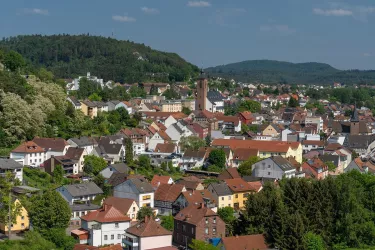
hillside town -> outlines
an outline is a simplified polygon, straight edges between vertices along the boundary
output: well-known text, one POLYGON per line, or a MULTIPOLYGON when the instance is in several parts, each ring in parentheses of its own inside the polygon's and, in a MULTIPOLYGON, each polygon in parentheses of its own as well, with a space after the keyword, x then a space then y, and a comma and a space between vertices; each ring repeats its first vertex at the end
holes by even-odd
MULTIPOLYGON (((10 189, 15 202, 21 210, 11 224, 0 224, 0 231, 11 236, 32 229, 37 223, 32 221, 26 208, 31 198, 40 195, 44 188, 32 181, 31 174, 56 179, 60 171, 62 180, 54 189, 70 209, 69 226, 65 232, 75 240, 74 249, 109 249, 147 250, 191 249, 193 244, 207 244, 227 250, 244 249, 274 249, 262 233, 233 234, 233 226, 226 220, 225 212, 239 219, 248 207, 249 199, 253 194, 260 193, 269 185, 279 186, 287 179, 322 180, 328 178, 334 178, 354 170, 364 174, 375 174, 375 135, 373 114, 369 108, 319 99, 317 105, 312 106, 305 87, 291 91, 289 85, 269 86, 231 82, 233 91, 221 91, 211 85, 212 81, 202 70, 193 85, 181 82, 175 84, 163 83, 143 83, 141 87, 148 95, 127 100, 98 101, 78 98, 71 94, 79 89, 80 79, 86 79, 103 87, 112 88, 115 84, 90 75, 67 81, 67 100, 75 109, 91 119, 96 119, 104 113, 122 109, 132 117, 140 117, 137 126, 125 126, 112 135, 84 136, 66 139, 60 138, 35 137, 15 147, 7 158, 0 158, 1 174, 14 173, 17 184, 10 189), (168 99, 162 94, 173 89, 180 99, 168 99), (273 93, 264 93, 268 87, 273 93)), ((339 88, 344 87, 336 83, 324 88, 339 88)), ((132 85, 116 84, 129 90, 132 85)), ((319 91, 321 86, 308 86, 319 91)))

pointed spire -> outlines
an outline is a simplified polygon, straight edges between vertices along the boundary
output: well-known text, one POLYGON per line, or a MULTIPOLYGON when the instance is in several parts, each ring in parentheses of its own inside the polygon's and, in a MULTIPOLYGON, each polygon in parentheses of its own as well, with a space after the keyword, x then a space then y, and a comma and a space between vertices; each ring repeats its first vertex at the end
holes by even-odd
POLYGON ((353 122, 359 122, 359 117, 358 112, 356 108, 356 102, 352 113, 352 115, 350 121, 353 122))

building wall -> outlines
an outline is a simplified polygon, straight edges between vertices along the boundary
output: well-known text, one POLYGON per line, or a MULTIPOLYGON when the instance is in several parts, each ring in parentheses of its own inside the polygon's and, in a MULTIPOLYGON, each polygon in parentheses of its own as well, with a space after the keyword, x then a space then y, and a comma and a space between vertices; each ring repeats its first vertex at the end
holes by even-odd
POLYGON ((157 132, 150 140, 148 147, 151 150, 155 150, 157 144, 160 143, 164 143, 164 139, 161 138, 157 132))
POLYGON ((132 221, 136 221, 138 219, 136 219, 138 211, 139 211, 139 207, 135 201, 134 201, 127 213, 126 213, 129 217, 130 219, 131 217, 132 221))
POLYGON ((245 191, 247 192, 237 192, 233 194, 233 207, 237 206, 236 205, 237 202, 238 204, 239 209, 243 209, 245 207, 246 199, 247 201, 247 196, 252 192, 248 191, 245 191))
POLYGON ((150 207, 154 207, 154 194, 153 192, 151 193, 147 193, 139 194, 139 204, 138 202, 139 207, 150 206, 150 207))
POLYGON ((196 93, 195 110, 197 111, 201 111, 205 110, 206 106, 207 98, 208 87, 208 83, 207 79, 202 79, 199 79, 197 83, 196 89, 197 95, 196 93))
POLYGON ((180 112, 182 111, 182 107, 181 102, 173 102, 169 103, 166 103, 162 104, 162 112, 180 112))
POLYGON ((140 238, 139 246, 139 250, 144 250, 148 249, 164 247, 171 246, 172 244, 172 235, 163 235, 165 236, 146 237, 144 237, 140 238))
POLYGON ((116 197, 123 198, 127 198, 135 200, 139 207, 139 196, 138 192, 134 187, 129 184, 131 182, 128 180, 114 187, 113 196, 116 197))
MULTIPOLYGON (((11 224, 13 225, 11 229, 12 232, 18 232, 23 231, 29 229, 30 224, 27 210, 21 205, 22 207, 20 215, 16 217, 16 223, 11 224)), ((2 223, 0 223, 0 231, 7 233, 8 231, 8 225, 6 225, 2 223)), ((21 204, 20 203, 17 198, 17 200, 15 201, 17 204, 21 204)))
POLYGON ((271 178, 282 179, 284 172, 273 160, 269 159, 265 159, 261 161, 256 163, 252 166, 252 175, 256 177, 264 177, 271 178))
POLYGON ((275 137, 279 134, 273 126, 269 125, 262 131, 262 135, 275 137))
POLYGON ((124 234, 125 230, 129 228, 131 223, 127 222, 118 222, 117 226, 116 228, 116 223, 102 223, 101 226, 102 241, 102 245, 106 245, 122 243, 122 235, 124 234), (105 235, 106 237, 107 235, 107 241, 106 239, 105 235), (113 240, 112 238, 113 235, 113 240))

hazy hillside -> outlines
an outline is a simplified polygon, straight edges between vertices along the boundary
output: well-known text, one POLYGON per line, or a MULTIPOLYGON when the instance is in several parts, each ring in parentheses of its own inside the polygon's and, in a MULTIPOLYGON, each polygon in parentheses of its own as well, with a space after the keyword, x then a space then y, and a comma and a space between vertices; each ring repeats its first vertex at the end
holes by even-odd
POLYGON ((219 76, 236 79, 240 81, 249 82, 276 83, 326 84, 329 84, 333 82, 340 82, 348 84, 363 83, 375 83, 375 71, 348 70, 344 71, 336 69, 327 64, 311 62, 309 63, 292 63, 279 61, 265 60, 251 60, 208 68, 205 70, 212 76, 219 76))
POLYGON ((110 38, 96 36, 80 35, 73 36, 64 34, 51 36, 33 35, 12 37, 4 39, 0 42, 0 48, 7 50, 14 50, 18 52, 35 67, 43 66, 54 73, 55 76, 65 78, 84 74, 88 71, 97 76, 107 80, 111 79, 116 81, 125 82, 132 82, 146 80, 153 78, 160 81, 182 81, 187 79, 191 76, 196 75, 199 71, 197 67, 187 62, 175 53, 167 53, 154 50, 147 46, 128 41, 122 41, 110 38))

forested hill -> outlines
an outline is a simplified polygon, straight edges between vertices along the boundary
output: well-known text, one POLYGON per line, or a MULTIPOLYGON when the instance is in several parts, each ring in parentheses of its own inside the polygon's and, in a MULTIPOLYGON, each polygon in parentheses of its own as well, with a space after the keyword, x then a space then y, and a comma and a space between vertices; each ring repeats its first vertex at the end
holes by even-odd
POLYGON ((128 41, 122 41, 110 38, 96 36, 82 35, 67 35, 63 34, 50 36, 34 35, 21 36, 6 38, 0 41, 0 48, 7 50, 14 50, 18 52, 35 67, 44 67, 53 72, 56 77, 65 78, 69 78, 80 75, 85 75, 87 71, 105 80, 112 80, 122 82, 131 82, 143 81, 153 79, 159 81, 181 81, 186 80, 191 76, 196 75, 199 71, 197 67, 187 62, 178 55, 174 53, 161 52, 144 45, 128 41))
POLYGON ((367 71, 355 70, 338 70, 327 64, 311 62, 309 63, 295 63, 267 60, 251 60, 208 68, 205 70, 212 76, 219 76, 228 78, 232 78, 239 81, 248 82, 270 83, 273 84, 279 83, 302 84, 330 84, 334 82, 340 82, 346 84, 353 84, 366 83, 368 84, 375 83, 375 71, 371 70, 367 71))

